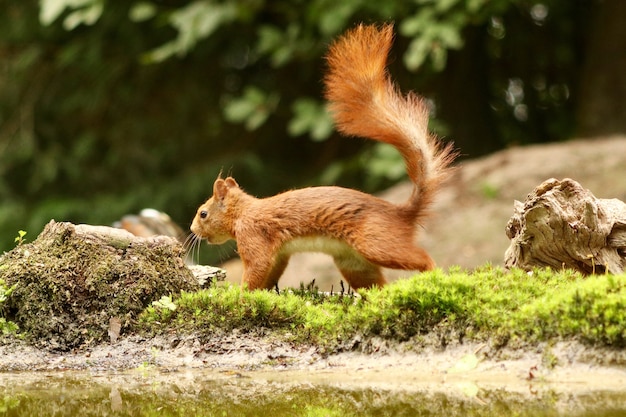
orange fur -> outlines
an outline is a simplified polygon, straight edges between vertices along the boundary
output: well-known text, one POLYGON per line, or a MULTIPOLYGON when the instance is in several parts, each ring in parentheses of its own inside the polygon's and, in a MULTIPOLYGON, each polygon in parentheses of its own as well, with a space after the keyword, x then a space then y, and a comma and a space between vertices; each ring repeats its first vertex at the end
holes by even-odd
POLYGON ((313 187, 289 191, 268 198, 258 199, 245 193, 232 177, 217 179, 214 184, 213 196, 199 208, 190 228, 195 235, 216 244, 235 238, 244 267, 243 282, 250 289, 271 288, 278 283, 292 253, 303 251, 316 251, 330 254, 345 279, 355 289, 385 285, 381 267, 422 271, 434 268, 435 264, 426 251, 414 245, 416 226, 425 216, 437 190, 446 178, 455 155, 450 146, 444 146, 427 132, 428 112, 422 100, 413 93, 403 96, 397 89, 386 72, 386 59, 394 37, 391 24, 381 27, 361 25, 350 31, 331 45, 328 57, 329 70, 326 76, 326 94, 339 131, 348 135, 361 136, 388 143, 396 147, 404 158, 409 176, 415 186, 411 198, 404 204, 396 205, 359 191, 338 187, 313 187))

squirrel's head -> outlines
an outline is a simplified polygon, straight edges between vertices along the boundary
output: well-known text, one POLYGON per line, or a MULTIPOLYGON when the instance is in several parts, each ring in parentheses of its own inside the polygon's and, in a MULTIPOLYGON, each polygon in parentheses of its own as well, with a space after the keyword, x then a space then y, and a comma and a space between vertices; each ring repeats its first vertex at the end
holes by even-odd
POLYGON ((233 212, 232 207, 233 199, 242 193, 236 181, 231 176, 224 179, 219 178, 214 182, 213 195, 203 204, 198 209, 191 226, 191 231, 197 236, 206 240, 212 244, 220 244, 235 238, 232 234, 233 212))

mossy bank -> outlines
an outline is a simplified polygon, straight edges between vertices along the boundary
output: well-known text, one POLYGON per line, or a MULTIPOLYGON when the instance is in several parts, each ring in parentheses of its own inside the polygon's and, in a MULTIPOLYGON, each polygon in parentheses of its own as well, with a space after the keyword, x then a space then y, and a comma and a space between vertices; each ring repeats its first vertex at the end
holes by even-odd
POLYGON ((257 291, 245 291, 236 286, 219 286, 195 292, 184 292, 165 303, 154 303, 140 315, 136 330, 153 334, 176 331, 182 334, 195 333, 200 336, 237 331, 266 334, 297 343, 314 344, 327 351, 360 349, 368 338, 381 338, 399 342, 412 342, 416 347, 430 345, 439 347, 471 341, 489 341, 492 345, 513 347, 549 341, 576 340, 589 345, 620 349, 626 346, 626 275, 585 276, 569 271, 536 270, 532 272, 518 270, 508 271, 498 268, 487 266, 472 272, 453 270, 446 272, 438 270, 399 280, 383 288, 364 291, 355 296, 340 293, 321 294, 311 290, 257 291))

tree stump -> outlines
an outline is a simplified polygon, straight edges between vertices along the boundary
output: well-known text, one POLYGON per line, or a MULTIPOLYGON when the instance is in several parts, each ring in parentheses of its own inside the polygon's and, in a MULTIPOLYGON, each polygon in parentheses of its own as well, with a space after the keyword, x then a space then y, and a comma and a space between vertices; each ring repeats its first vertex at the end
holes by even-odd
POLYGON ((616 199, 598 199, 588 190, 575 181, 567 178, 560 181, 553 178, 544 182, 528 195, 524 203, 515 200, 514 213, 506 227, 506 232, 511 242, 505 254, 505 266, 509 268, 516 267, 529 270, 535 267, 568 268, 577 270, 585 274, 612 273, 616 274, 624 272, 626 268, 626 203, 616 199))
POLYGON ((0 256, 0 278, 8 287, 16 286, 3 305, 7 318, 17 323, 26 336, 38 346, 56 350, 67 350, 106 340, 107 336, 113 341, 133 323, 147 306, 162 297, 200 289, 202 282, 223 277, 223 271, 210 267, 197 270, 195 275, 184 263, 185 250, 179 241, 168 236, 138 237, 124 230, 103 226, 81 225, 51 221, 33 243, 21 243, 11 251, 0 256))

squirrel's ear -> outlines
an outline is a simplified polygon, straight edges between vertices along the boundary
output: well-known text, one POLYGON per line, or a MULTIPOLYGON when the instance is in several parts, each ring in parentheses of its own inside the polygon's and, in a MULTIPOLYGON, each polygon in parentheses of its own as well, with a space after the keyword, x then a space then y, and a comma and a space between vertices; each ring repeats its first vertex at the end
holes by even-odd
POLYGON ((213 195, 217 200, 223 200, 228 192, 230 188, 238 188, 239 186, 236 181, 231 177, 227 177, 229 178, 223 179, 219 178, 214 182, 213 195))
POLYGON ((235 179, 231 177, 227 177, 225 180, 225 183, 228 188, 232 188, 236 187, 238 188, 239 186, 235 179))
POLYGON ((214 182, 213 193, 213 197, 219 200, 222 200, 225 196, 228 190, 224 179, 219 178, 214 182))

